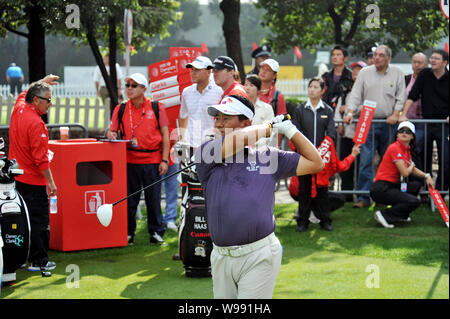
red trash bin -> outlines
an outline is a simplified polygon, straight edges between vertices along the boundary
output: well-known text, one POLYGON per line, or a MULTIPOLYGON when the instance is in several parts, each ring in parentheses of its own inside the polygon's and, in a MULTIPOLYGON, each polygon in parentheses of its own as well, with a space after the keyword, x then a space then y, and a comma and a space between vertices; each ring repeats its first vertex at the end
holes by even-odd
POLYGON ((96 211, 99 206, 106 203, 112 203, 127 196, 126 159, 126 142, 100 142, 95 139, 72 139, 68 140, 49 140, 49 148, 54 154, 50 166, 57 189, 57 213, 50 215, 50 249, 62 251, 71 251, 112 247, 127 246, 127 207, 126 200, 114 206, 112 220, 108 227, 102 226, 97 218, 96 211))

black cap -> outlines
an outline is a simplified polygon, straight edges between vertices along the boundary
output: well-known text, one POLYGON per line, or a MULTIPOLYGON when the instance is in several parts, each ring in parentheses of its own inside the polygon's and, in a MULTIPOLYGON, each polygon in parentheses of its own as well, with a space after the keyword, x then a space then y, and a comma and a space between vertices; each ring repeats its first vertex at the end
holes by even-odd
POLYGON ((266 56, 270 57, 271 55, 271 50, 270 46, 266 45, 263 45, 263 46, 256 48, 252 53, 252 58, 256 58, 262 56, 266 56))
POLYGON ((213 65, 215 69, 223 69, 228 68, 234 70, 236 69, 235 63, 234 62, 230 57, 226 56, 219 56, 214 60, 213 65))
POLYGON ((367 50, 367 57, 373 56, 374 53, 376 49, 376 45, 372 46, 367 50))

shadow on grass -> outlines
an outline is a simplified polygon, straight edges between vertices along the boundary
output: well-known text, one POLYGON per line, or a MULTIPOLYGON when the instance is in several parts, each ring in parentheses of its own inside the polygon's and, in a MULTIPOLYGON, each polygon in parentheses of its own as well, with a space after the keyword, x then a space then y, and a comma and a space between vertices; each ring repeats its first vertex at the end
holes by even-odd
MULTIPOLYGON (((421 206, 411 214, 412 222, 399 224, 393 229, 386 229, 378 225, 373 218, 373 213, 365 209, 353 209, 348 202, 344 207, 332 213, 334 231, 330 232, 324 231, 316 224, 310 224, 308 231, 301 233, 296 232, 297 224, 292 218, 297 205, 280 205, 276 211, 277 225, 276 232, 285 250, 295 249, 295 253, 284 254, 283 264, 289 263, 290 258, 300 258, 305 257, 315 251, 322 250, 379 258, 388 258, 401 261, 410 264, 440 267, 440 273, 448 275, 449 265, 449 242, 448 231, 438 212, 433 212, 426 206, 421 206)), ((316 260, 320 262, 327 262, 327 260, 316 260)))
MULTIPOLYGON (((150 245, 145 221, 138 221, 138 227, 135 238, 135 242, 133 246, 72 252, 49 251, 49 258, 57 263, 57 267, 52 272, 52 277, 35 279, 30 277, 41 277, 40 272, 29 272, 25 269, 18 269, 17 274, 17 281, 14 286, 2 288, 1 294, 3 299, 9 296, 16 298, 28 298, 30 293, 35 294, 37 290, 48 291, 52 289, 61 289, 71 296, 63 296, 59 298, 131 298, 135 299, 148 298, 156 299, 163 298, 183 299, 188 298, 212 298, 212 283, 211 278, 189 278, 185 276, 183 263, 172 259, 173 254, 178 252, 177 233, 172 231, 167 231, 164 237, 169 247, 150 245), (90 295, 86 297, 86 290, 72 289, 70 293, 64 288, 71 272, 67 267, 69 265, 77 265, 80 270, 80 286, 92 285, 89 281, 98 281, 99 285, 106 284, 112 284, 110 292, 108 287, 93 287, 90 295), (95 277, 101 277, 114 281, 99 279, 95 277), (53 279, 58 276, 62 278, 53 279)), ((44 292, 41 298, 46 298, 44 292)))

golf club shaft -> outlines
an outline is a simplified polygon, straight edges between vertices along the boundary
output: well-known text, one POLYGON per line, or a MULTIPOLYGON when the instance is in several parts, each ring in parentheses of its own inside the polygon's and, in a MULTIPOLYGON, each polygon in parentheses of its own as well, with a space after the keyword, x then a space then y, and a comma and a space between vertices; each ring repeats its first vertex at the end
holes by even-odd
POLYGON ((112 204, 112 206, 114 206, 119 203, 135 195, 139 194, 146 189, 164 181, 165 180, 176 175, 181 172, 195 165, 195 162, 194 162, 183 168, 161 179, 149 185, 148 185, 141 189, 131 194, 124 198, 119 200, 112 204))

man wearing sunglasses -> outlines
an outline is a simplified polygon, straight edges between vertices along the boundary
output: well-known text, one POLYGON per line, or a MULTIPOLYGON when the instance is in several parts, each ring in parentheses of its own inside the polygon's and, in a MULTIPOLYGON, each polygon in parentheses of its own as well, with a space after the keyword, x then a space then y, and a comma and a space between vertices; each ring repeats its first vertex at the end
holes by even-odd
POLYGON ((48 113, 51 102, 52 91, 51 86, 57 84, 58 76, 49 75, 41 80, 31 84, 28 90, 21 93, 16 102, 11 118, 9 132, 9 158, 15 158, 25 174, 15 177, 17 191, 21 194, 27 206, 30 217, 31 235, 31 243, 29 255, 29 271, 41 271, 43 276, 51 276, 50 270, 55 268, 56 264, 48 259, 49 240, 50 236, 49 227, 49 195, 56 195, 57 189, 49 166, 48 149, 48 130, 40 116, 48 113))
MULTIPOLYGON (((168 171, 169 148, 170 144, 168 127, 169 122, 163 105, 158 104, 159 116, 153 111, 152 100, 143 96, 149 84, 144 75, 135 73, 125 78, 125 86, 128 99, 121 119, 119 121, 119 114, 120 104, 115 109, 112 116, 110 127, 106 134, 109 139, 117 139, 119 129, 122 134, 122 139, 131 141, 127 147, 127 172, 128 194, 135 193, 140 189, 160 179, 168 171)), ((160 201, 161 183, 145 190, 145 200, 147 208, 147 221, 150 238, 150 243, 166 245, 162 238, 165 232, 160 201)), ((136 225, 136 212, 140 199, 140 194, 128 198, 128 240, 131 245, 134 240, 136 225)))

